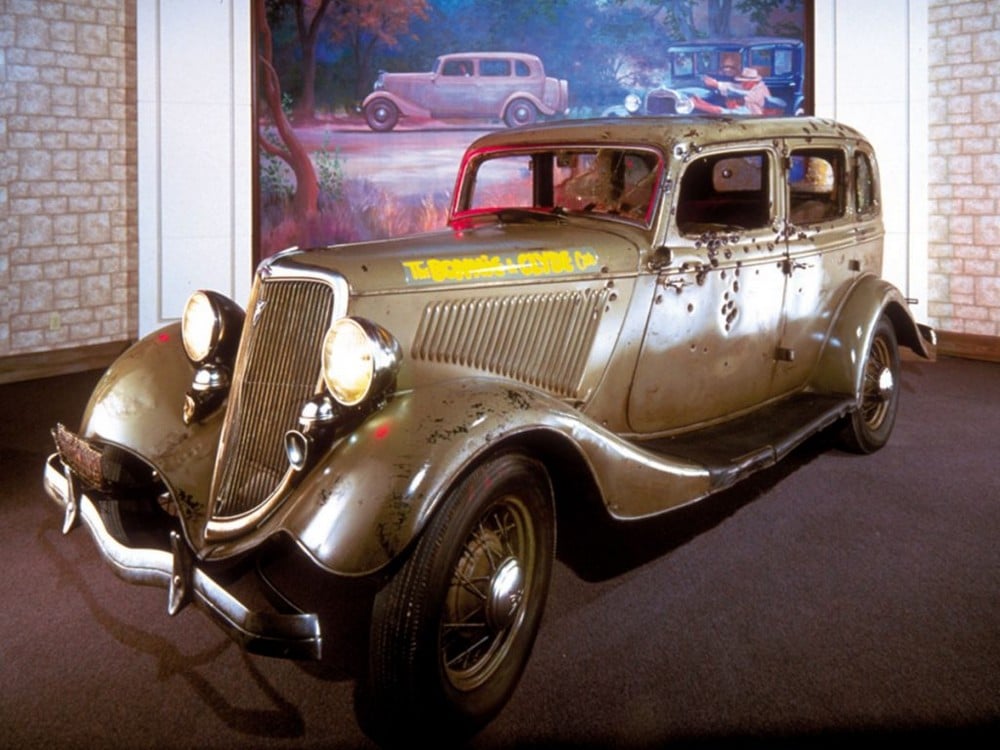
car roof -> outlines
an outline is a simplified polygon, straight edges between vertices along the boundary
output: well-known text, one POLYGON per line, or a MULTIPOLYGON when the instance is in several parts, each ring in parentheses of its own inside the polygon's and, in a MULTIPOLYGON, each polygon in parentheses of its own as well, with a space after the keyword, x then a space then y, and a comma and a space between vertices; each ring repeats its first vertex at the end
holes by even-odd
POLYGON ((810 117, 727 117, 695 116, 641 117, 602 118, 553 121, 536 125, 498 131, 482 136, 472 143, 471 148, 493 148, 526 145, 572 144, 645 145, 671 151, 677 143, 695 143, 702 146, 718 143, 730 143, 779 138, 801 137, 850 139, 867 142, 863 135, 852 127, 830 119, 810 117))
POLYGON ((735 49, 749 46, 782 45, 804 46, 803 40, 793 37, 757 36, 755 37, 733 37, 709 39, 701 39, 675 42, 668 45, 668 49, 709 48, 726 48, 735 49))
POLYGON ((518 52, 490 51, 479 51, 477 52, 455 52, 439 55, 439 58, 466 57, 474 57, 483 59, 496 58, 514 58, 535 60, 539 59, 537 55, 528 53, 518 52))

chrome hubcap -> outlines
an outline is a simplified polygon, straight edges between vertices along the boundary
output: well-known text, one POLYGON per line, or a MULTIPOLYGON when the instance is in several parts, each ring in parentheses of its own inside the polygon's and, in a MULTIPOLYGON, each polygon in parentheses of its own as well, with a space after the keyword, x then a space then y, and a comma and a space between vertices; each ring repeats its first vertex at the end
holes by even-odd
POLYGON ((513 557, 509 557, 498 566, 490 583, 486 614, 488 623, 496 630, 504 630, 508 628, 515 622, 523 596, 524 577, 518 560, 513 557))

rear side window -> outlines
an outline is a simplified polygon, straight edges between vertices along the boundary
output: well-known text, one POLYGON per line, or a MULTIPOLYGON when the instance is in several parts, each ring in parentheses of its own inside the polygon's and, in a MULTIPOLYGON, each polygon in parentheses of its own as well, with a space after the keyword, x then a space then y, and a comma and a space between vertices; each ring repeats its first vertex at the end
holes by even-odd
POLYGON ((485 59, 480 61, 480 75, 486 77, 510 77, 510 62, 506 60, 485 59))
POLYGON ((681 178, 677 214, 677 224, 681 233, 691 235, 726 229, 756 229, 771 225, 771 210, 769 170, 770 159, 766 151, 704 156, 691 163, 681 178))
POLYGON ((789 220, 794 224, 806 224, 825 221, 843 216, 845 212, 845 176, 843 152, 833 149, 810 149, 792 151, 787 177, 789 208, 789 220))
POLYGON ((855 156, 855 198, 858 216, 869 215, 876 212, 878 207, 878 188, 875 178, 875 171, 868 155, 859 151, 855 156))

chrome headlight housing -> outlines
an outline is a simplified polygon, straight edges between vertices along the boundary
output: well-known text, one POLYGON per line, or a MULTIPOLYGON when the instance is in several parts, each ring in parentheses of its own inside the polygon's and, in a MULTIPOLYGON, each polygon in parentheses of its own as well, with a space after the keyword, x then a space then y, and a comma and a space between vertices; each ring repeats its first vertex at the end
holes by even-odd
POLYGON ((220 362, 231 363, 235 355, 244 319, 244 312, 236 303, 223 295, 212 291, 199 290, 193 293, 186 302, 182 316, 182 342, 188 358, 197 366, 210 362, 220 362))
POLYGON ((694 110, 694 101, 692 97, 682 92, 676 92, 675 109, 678 114, 684 115, 691 114, 694 110))
POLYGON ((642 104, 642 100, 640 96, 634 93, 629 93, 624 100, 624 106, 627 112, 634 115, 640 111, 642 104))
POLYGON ((365 318, 345 317, 334 322, 325 335, 322 350, 322 370, 324 382, 328 391, 339 404, 350 407, 371 399, 380 399, 393 387, 402 358, 400 346, 394 337, 383 328, 365 318))

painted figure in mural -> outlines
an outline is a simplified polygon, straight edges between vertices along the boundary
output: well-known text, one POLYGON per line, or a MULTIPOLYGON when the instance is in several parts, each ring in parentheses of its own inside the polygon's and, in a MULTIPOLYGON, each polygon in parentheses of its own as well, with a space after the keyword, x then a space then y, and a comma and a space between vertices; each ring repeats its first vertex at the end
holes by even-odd
POLYGON ((725 107, 709 103, 698 97, 694 97, 694 105, 696 109, 713 114, 736 114, 759 115, 764 114, 767 101, 770 93, 759 72, 754 67, 745 67, 735 78, 734 82, 720 80, 706 75, 703 80, 706 86, 717 91, 727 99, 727 103, 734 105, 725 107))

